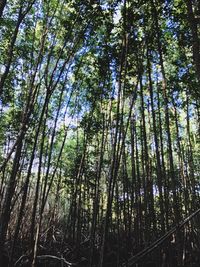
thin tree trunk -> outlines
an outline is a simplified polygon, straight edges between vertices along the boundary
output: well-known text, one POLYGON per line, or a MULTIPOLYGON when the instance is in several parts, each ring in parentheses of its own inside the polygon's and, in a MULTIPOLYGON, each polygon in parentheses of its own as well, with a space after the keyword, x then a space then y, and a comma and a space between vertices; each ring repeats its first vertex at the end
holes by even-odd
MULTIPOLYGON (((7 55, 7 60, 4 73, 2 74, 0 82, 0 95, 2 94, 3 90, 4 84, 9 73, 12 62, 14 49, 15 44, 18 34, 20 26, 23 21, 25 17, 28 13, 32 7, 35 1, 36 0, 33 0, 28 6, 24 12, 23 11, 23 4, 21 4, 19 11, 17 22, 12 38, 8 49, 7 55)), ((3 6, 0 6, 0 13, 3 6)), ((3 10, 2 11, 3 13, 3 10)))
MULTIPOLYGON (((193 5, 191 0, 185 0, 187 6, 188 20, 190 27, 192 35, 193 57, 194 62, 196 69, 196 74, 199 84, 200 82, 200 42, 198 34, 198 27, 197 20, 195 17, 193 10, 193 5)), ((199 90, 196 90, 196 94, 199 98, 200 97, 199 90)))
POLYGON ((0 19, 2 17, 5 6, 6 6, 7 0, 1 0, 0 3, 0 19))
MULTIPOLYGON (((157 173, 157 179, 159 194, 159 204, 160 208, 161 224, 162 233, 166 232, 165 231, 164 209, 163 196, 163 177, 161 165, 160 153, 159 146, 158 133, 156 123, 156 117, 154 108, 153 91, 153 85, 151 75, 151 67, 149 57, 149 52, 147 48, 147 65, 148 71, 149 87, 150 97, 151 109, 153 124, 153 133, 155 145, 156 153, 156 157, 157 169, 156 167, 157 173)), ((159 126, 162 127, 162 125, 159 126)))

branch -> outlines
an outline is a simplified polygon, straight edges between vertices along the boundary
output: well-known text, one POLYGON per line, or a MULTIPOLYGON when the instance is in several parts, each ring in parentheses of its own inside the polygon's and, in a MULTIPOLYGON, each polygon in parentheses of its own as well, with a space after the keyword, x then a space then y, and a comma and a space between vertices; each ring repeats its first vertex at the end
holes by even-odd
POLYGON ((26 258, 26 259, 30 258, 26 255, 23 255, 15 262, 14 267, 17 267, 20 262, 24 259, 26 258))
POLYGON ((199 209, 190 215, 183 221, 177 226, 174 227, 166 233, 161 237, 154 242, 148 247, 138 253, 132 257, 125 263, 122 264, 122 267, 129 267, 133 266, 133 264, 137 263, 139 260, 153 251, 158 247, 165 241, 174 233, 179 229, 181 228, 194 217, 200 212, 200 209, 199 209))
MULTIPOLYGON (((68 261, 64 258, 62 257, 60 258, 56 256, 50 255, 39 255, 41 256, 37 256, 36 259, 39 260, 49 260, 47 259, 53 260, 57 260, 64 263, 68 266, 77 266, 81 263, 79 262, 77 262, 73 263, 68 261)), ((26 258, 26 259, 30 258, 26 255, 23 255, 15 262, 14 267, 17 267, 20 262, 24 259, 26 258)), ((86 260, 85 258, 81 258, 81 261, 85 261, 86 260)))
MULTIPOLYGON (((81 263, 79 262, 72 263, 68 261, 62 257, 60 258, 56 256, 48 255, 39 255, 41 256, 37 256, 36 259, 40 260, 44 260, 51 259, 58 260, 64 263, 68 266, 77 266, 81 263)), ((85 259, 86 258, 81 258, 81 261, 84 261, 85 259)))

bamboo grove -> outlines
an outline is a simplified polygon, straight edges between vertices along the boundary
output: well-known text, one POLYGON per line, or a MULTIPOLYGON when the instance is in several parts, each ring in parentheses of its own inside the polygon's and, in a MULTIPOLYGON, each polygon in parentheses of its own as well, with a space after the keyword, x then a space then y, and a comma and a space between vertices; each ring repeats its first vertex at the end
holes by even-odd
MULTIPOLYGON (((200 180, 199 156, 200 112, 199 106, 200 94, 200 3, 195 0, 47 0, 5 0, 0 2, 0 168, 0 264, 4 259, 6 250, 9 256, 9 266, 13 266, 19 256, 26 255, 29 259, 29 266, 38 266, 39 255, 47 254, 65 258, 65 263, 83 261, 80 266, 120 266, 131 257, 163 235, 199 208, 200 180)), ((195 220, 185 229, 198 236, 200 229, 195 220)), ((183 232, 179 231, 175 243, 182 252, 183 232)), ((187 257, 181 257, 176 266, 190 266, 187 257)))

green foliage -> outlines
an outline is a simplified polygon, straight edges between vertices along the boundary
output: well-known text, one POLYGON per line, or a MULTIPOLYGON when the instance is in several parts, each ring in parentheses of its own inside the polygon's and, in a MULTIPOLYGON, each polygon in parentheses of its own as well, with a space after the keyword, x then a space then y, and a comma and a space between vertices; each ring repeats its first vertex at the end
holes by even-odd
POLYGON ((153 232, 159 236, 161 227, 165 229, 177 219, 173 219, 178 208, 180 218, 183 213, 189 213, 199 195, 199 141, 198 137, 200 128, 199 117, 198 79, 193 60, 193 49, 192 32, 187 18, 188 10, 184 0, 164 1, 115 1, 111 0, 99 1, 40 1, 36 0, 17 29, 17 20, 20 15, 20 6, 23 2, 22 11, 26 9, 30 1, 8 1, 0 25, 0 80, 6 74, 5 81, 0 91, 0 159, 4 167, 2 174, 1 200, 6 203, 5 194, 2 189, 10 182, 14 192, 11 197, 17 216, 23 199, 27 202, 34 203, 34 199, 37 194, 36 213, 33 224, 37 223, 40 214, 44 199, 55 207, 46 214, 50 223, 56 212, 68 221, 66 228, 71 238, 73 232, 73 242, 81 243, 78 237, 87 231, 87 235, 101 234, 99 228, 119 233, 121 228, 131 236, 130 229, 141 233, 137 246, 154 239, 153 232), (12 198, 20 191, 19 203, 15 203, 12 198), (186 205, 187 193, 190 196, 186 205), (162 223, 162 214, 164 218, 164 227, 162 223), (27 192, 25 185, 27 181, 27 192))

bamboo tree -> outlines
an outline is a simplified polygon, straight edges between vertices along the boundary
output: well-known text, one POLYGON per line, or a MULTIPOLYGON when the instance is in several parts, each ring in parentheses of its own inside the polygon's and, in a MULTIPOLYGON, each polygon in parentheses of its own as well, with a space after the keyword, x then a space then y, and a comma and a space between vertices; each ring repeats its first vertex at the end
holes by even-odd
MULTIPOLYGON (((160 213, 161 219, 161 227, 163 234, 165 230, 164 212, 163 195, 163 177, 161 166, 160 154, 158 137, 157 132, 156 121, 156 117, 154 108, 153 91, 153 87, 151 75, 151 69, 148 49, 147 51, 147 63, 148 73, 149 85, 150 99, 152 116, 153 124, 153 130, 154 138, 156 153, 157 172, 157 178, 159 194, 160 213)), ((160 123, 160 127, 162 127, 161 125, 160 123)))
POLYGON ((157 42, 159 57, 159 61, 161 69, 162 79, 162 86, 164 102, 165 116, 166 130, 168 145, 168 151, 170 168, 170 172, 172 183, 172 188, 174 200, 174 206, 175 220, 176 224, 178 224, 180 220, 180 213, 177 192, 177 183, 175 175, 174 164, 172 148, 172 143, 170 126, 169 109, 168 104, 169 106, 169 102, 167 94, 167 83, 165 71, 164 66, 163 56, 162 47, 160 40, 161 35, 160 34, 160 30, 159 25, 158 16, 154 2, 152 0, 152 6, 153 14, 155 18, 155 22, 157 37, 157 42))

